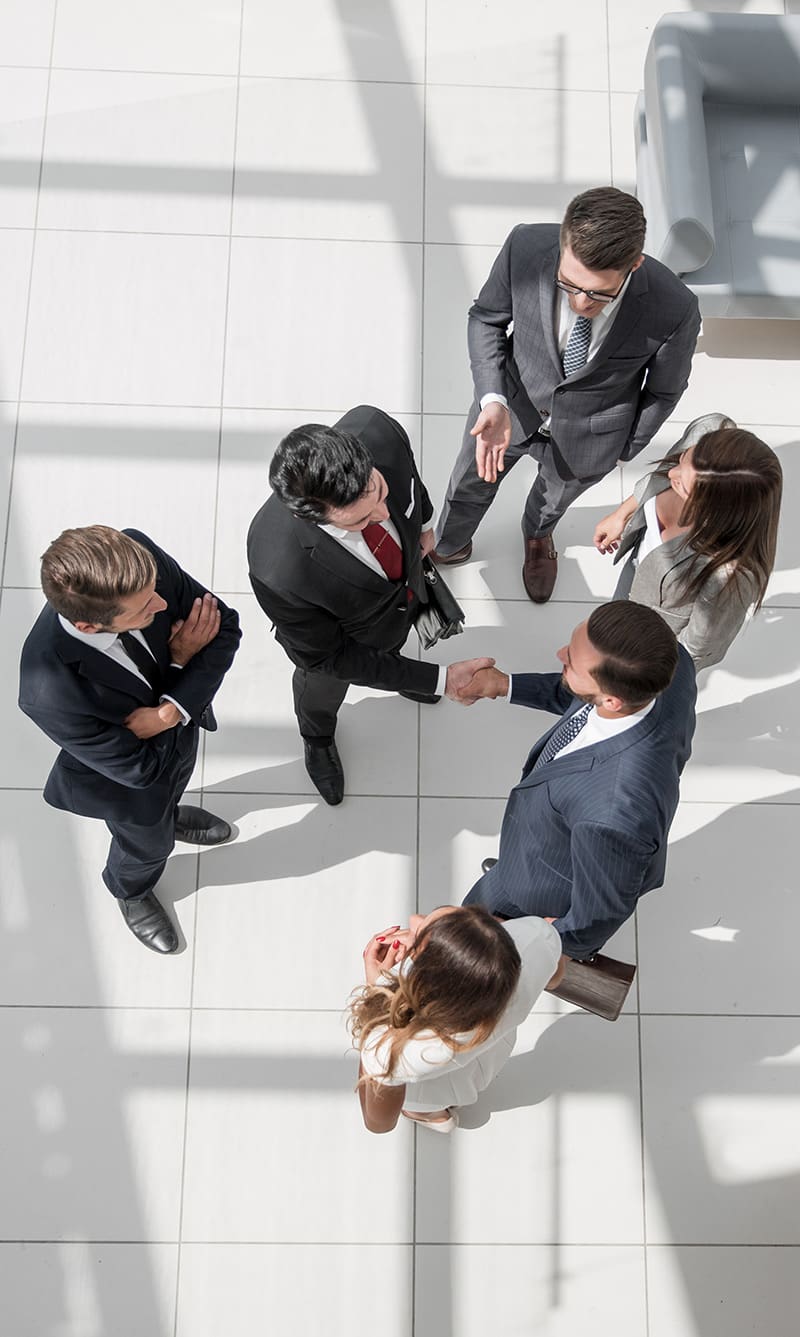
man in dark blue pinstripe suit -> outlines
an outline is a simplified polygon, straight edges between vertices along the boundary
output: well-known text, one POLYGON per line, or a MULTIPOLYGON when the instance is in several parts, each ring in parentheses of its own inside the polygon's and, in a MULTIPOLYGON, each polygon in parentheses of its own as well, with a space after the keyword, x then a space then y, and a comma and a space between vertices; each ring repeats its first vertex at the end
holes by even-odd
POLYGON ((581 961, 592 957, 632 913, 641 894, 663 883, 668 833, 678 803, 680 774, 689 756, 695 723, 696 684, 692 659, 657 612, 633 602, 616 601, 598 607, 557 654, 564 667, 563 674, 506 674, 496 669, 481 670, 462 697, 467 703, 485 696, 559 714, 562 718, 530 751, 520 781, 511 792, 504 815, 498 860, 473 887, 464 903, 479 903, 507 919, 536 914, 549 919, 560 933, 565 954, 581 961))

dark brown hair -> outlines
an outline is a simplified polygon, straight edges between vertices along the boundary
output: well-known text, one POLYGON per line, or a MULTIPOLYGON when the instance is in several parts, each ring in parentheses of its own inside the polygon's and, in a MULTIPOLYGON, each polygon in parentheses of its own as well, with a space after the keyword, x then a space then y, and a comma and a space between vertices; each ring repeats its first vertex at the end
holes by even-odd
POLYGON ((617 600, 598 606, 588 618, 587 633, 592 646, 600 656, 600 661, 589 670, 602 693, 618 697, 631 709, 640 708, 662 692, 670 685, 678 663, 678 647, 675 635, 659 613, 647 606, 625 600, 617 600))
MULTIPOLYGON (((706 433, 694 446, 691 463, 697 475, 677 522, 688 529, 684 541, 694 554, 684 575, 683 592, 687 600, 694 600, 715 571, 728 567, 727 585, 738 582, 748 604, 755 593, 755 608, 761 606, 775 558, 782 491, 782 468, 775 453, 753 433, 735 426, 706 433)), ((665 473, 682 458, 679 453, 661 461, 658 472, 665 473)))
POLYGON ((631 195, 609 186, 591 189, 575 197, 568 206, 560 229, 560 244, 562 252, 568 246, 579 261, 588 269, 596 271, 614 270, 620 272, 628 272, 642 254, 646 228, 646 221, 641 204, 631 195))
POLYGON ((359 1050, 376 1028, 387 1028, 388 1060, 385 1076, 392 1076, 405 1045, 423 1032, 432 1032, 457 1051, 469 1050, 488 1039, 507 1007, 518 984, 522 964, 514 942, 500 922, 479 905, 458 907, 427 924, 417 935, 412 950, 412 966, 375 985, 368 985, 357 992, 350 1006, 350 1029, 359 1050))
POLYGON ((84 622, 106 627, 122 611, 120 601, 142 591, 156 579, 157 571, 155 560, 149 551, 130 537, 110 527, 96 525, 83 528, 68 529, 52 542, 41 560, 41 583, 46 598, 56 611, 71 622, 84 622))

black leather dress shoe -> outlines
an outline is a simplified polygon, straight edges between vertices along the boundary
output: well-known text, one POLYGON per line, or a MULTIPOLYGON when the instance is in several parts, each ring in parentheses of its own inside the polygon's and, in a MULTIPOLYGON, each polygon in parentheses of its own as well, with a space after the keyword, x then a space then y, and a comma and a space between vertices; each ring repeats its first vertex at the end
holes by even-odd
POLYGON ((145 896, 135 899, 118 901, 122 915, 131 932, 149 949, 162 954, 174 953, 178 946, 178 935, 171 920, 152 892, 148 892, 145 896))
POLYGON ((496 858, 487 858, 482 861, 481 868, 484 874, 488 873, 498 862, 496 858))
POLYGON ((188 843, 207 846, 217 845, 230 839, 232 832, 231 826, 224 820, 196 806, 182 805, 177 808, 175 827, 175 838, 188 843))
POLYGON ((304 742, 304 757, 307 773, 325 802, 332 806, 341 804, 344 794, 344 776, 341 760, 334 740, 322 742, 306 738, 304 742))

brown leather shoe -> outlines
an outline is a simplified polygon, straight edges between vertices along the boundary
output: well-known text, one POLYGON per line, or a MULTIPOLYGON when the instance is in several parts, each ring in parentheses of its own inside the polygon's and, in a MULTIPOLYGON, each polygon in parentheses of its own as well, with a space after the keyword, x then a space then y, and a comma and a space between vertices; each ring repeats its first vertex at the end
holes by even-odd
POLYGON ((431 558, 437 565, 452 566, 463 564, 471 558, 473 549, 473 545, 470 539, 465 546, 451 554, 447 555, 443 555, 434 550, 430 553, 431 558))
POLYGON ((524 538, 524 562, 522 572, 523 584, 530 599, 536 603, 546 603, 550 598, 554 589, 557 573, 557 553, 554 546, 552 535, 539 538, 524 538))

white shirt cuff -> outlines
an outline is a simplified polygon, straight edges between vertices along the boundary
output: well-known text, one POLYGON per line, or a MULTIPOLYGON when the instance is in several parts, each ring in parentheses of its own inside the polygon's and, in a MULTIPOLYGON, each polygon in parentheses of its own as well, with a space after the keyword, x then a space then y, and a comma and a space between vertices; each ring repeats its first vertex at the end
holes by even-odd
POLYGON ((508 409, 508 400, 504 395, 497 393, 491 392, 484 395, 480 400, 480 406, 483 410, 488 404, 495 403, 499 403, 508 409))
POLYGON ((181 715, 181 725, 184 726, 190 722, 191 717, 175 699, 167 695, 162 695, 159 699, 161 702, 166 701, 174 705, 181 715))
POLYGON ((445 695, 447 672, 447 667, 446 665, 440 666, 436 689, 436 695, 443 696, 445 695))

